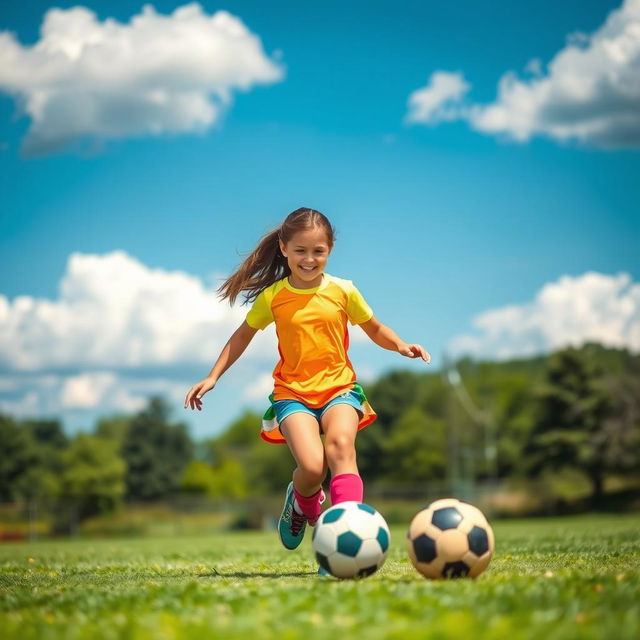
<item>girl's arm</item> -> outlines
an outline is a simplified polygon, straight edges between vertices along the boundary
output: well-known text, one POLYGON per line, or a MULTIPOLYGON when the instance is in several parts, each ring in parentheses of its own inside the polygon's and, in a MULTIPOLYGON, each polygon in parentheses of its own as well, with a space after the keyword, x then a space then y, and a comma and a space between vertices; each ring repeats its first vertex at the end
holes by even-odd
POLYGON ((383 348, 401 353, 403 355, 411 358, 420 357, 428 363, 430 363, 431 356, 420 344, 410 344, 405 342, 390 328, 384 325, 374 316, 368 321, 359 325, 373 342, 383 348))
POLYGON ((223 374, 242 354, 255 335, 258 330, 253 328, 247 324, 246 319, 232 335, 223 348, 221 353, 207 377, 192 387, 187 394, 185 401, 185 409, 188 405, 193 409, 195 404, 197 409, 201 411, 201 399, 204 394, 215 387, 218 380, 223 374))
POLYGON ((223 374, 243 353, 257 332, 258 330, 251 327, 245 320, 232 335, 224 347, 218 359, 212 368, 208 376, 215 383, 223 374))

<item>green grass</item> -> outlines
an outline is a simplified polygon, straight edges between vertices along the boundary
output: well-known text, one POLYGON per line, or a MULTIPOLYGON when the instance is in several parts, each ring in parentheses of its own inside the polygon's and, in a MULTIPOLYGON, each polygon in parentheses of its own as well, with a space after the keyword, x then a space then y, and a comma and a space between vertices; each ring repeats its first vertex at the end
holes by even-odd
POLYGON ((280 547, 275 533, 237 533, 195 538, 91 540, 6 544, 0 547, 0 632, 3 638, 37 639, 112 638, 150 639, 177 638, 293 638, 341 640, 352 637, 380 638, 495 639, 538 639, 605 638, 640 638, 640 518, 636 516, 589 516, 568 518, 495 522, 496 552, 487 572, 475 580, 428 582, 412 568, 405 552, 405 528, 392 528, 391 552, 382 571, 360 582, 317 578, 308 537, 297 552, 288 552, 280 547))

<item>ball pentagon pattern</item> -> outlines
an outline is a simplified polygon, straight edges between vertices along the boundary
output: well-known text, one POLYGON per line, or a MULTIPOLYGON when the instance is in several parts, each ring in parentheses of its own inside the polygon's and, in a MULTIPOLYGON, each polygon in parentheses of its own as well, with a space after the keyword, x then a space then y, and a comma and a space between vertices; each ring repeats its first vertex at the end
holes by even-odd
POLYGON ((390 544, 390 533, 384 518, 372 507, 364 503, 352 502, 344 502, 329 509, 322 514, 313 530, 312 545, 318 563, 333 576, 340 578, 358 578, 372 575, 384 564, 390 544))
POLYGON ((478 577, 487 567, 494 551, 494 539, 493 530, 482 512, 473 505, 453 498, 446 498, 434 502, 426 506, 417 513, 410 524, 406 542, 407 552, 414 567, 425 577, 435 579, 469 577, 478 577))

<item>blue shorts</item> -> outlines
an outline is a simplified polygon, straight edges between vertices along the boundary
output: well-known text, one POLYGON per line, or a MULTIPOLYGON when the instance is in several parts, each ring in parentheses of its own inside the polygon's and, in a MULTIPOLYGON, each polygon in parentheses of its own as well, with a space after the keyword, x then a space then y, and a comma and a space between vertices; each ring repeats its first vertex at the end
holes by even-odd
POLYGON ((311 408, 299 401, 295 400, 286 399, 273 402, 273 406, 278 424, 282 424, 285 418, 294 413, 303 412, 311 415, 315 417, 319 424, 323 414, 328 408, 337 404, 347 404, 354 407, 357 411, 359 420, 363 417, 362 405, 359 394, 351 390, 334 398, 322 407, 316 408, 311 408))

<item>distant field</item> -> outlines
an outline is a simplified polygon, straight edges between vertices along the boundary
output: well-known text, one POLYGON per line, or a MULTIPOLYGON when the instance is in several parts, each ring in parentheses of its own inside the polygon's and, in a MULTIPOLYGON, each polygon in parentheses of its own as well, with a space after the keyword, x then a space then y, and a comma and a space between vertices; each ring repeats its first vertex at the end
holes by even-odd
POLYGON ((317 578, 308 536, 300 550, 290 553, 280 547, 275 533, 239 533, 200 537, 12 543, 0 545, 0 633, 3 638, 39 639, 110 638, 146 639, 217 638, 340 639, 345 638, 430 638, 460 640, 491 639, 640 639, 640 516, 585 516, 568 518, 495 522, 496 554, 487 572, 475 581, 428 582, 413 570, 404 550, 406 528, 392 527, 391 553, 382 571, 360 582, 317 578))

